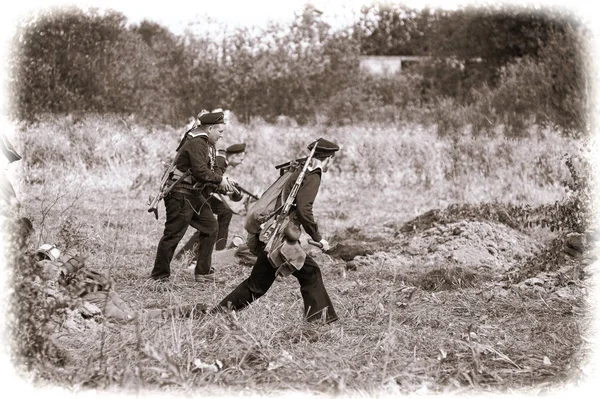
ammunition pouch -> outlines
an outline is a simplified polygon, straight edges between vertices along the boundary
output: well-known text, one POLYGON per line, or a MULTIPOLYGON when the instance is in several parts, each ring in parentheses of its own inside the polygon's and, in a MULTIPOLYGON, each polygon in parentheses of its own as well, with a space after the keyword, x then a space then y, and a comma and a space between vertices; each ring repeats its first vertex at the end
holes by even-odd
POLYGON ((304 262, 306 258, 306 253, 299 243, 299 239, 301 235, 300 227, 294 223, 287 216, 282 223, 281 230, 277 229, 277 224, 275 218, 271 219, 269 225, 264 228, 265 236, 260 239, 267 243, 269 237, 277 231, 279 231, 278 236, 275 237, 275 243, 272 247, 267 256, 272 266, 277 269, 276 274, 285 277, 297 270, 303 267, 304 262))
POLYGON ((276 275, 285 277, 302 268, 306 258, 306 253, 298 241, 289 241, 285 238, 281 243, 274 247, 267 255, 267 257, 272 265, 276 270, 276 275))
POLYGON ((193 195, 198 195, 203 187, 197 183, 194 183, 194 178, 190 175, 187 176, 178 181, 185 173, 176 168, 170 173, 168 181, 166 187, 170 187, 171 185, 175 184, 170 191, 184 194, 193 195))

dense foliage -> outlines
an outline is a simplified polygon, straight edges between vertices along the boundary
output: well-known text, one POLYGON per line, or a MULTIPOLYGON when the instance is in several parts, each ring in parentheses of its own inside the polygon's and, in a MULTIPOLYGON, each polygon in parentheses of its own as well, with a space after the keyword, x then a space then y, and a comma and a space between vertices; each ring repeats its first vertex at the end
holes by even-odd
POLYGON ((325 121, 336 124, 348 123, 370 114, 377 120, 439 124, 440 132, 452 134, 469 125, 475 133, 489 132, 491 126, 503 124, 511 136, 525 136, 531 124, 556 125, 569 132, 586 133, 591 88, 585 73, 590 62, 585 58, 586 27, 566 12, 543 12, 531 9, 466 8, 451 12, 424 9, 419 11, 396 5, 366 7, 353 25, 334 31, 319 11, 307 5, 289 25, 271 24, 261 29, 241 28, 231 30, 207 20, 198 23, 206 30, 176 35, 157 23, 146 21, 131 26, 121 13, 74 10, 42 12, 24 23, 16 36, 10 63, 14 116, 31 121, 46 113, 70 114, 97 113, 133 114, 150 122, 179 124, 202 109, 217 106, 229 108, 245 123, 256 117, 273 123, 286 115, 301 124, 325 121), (419 55, 431 57, 425 62, 415 63, 401 73, 390 76, 372 76, 359 68, 361 55, 419 55))

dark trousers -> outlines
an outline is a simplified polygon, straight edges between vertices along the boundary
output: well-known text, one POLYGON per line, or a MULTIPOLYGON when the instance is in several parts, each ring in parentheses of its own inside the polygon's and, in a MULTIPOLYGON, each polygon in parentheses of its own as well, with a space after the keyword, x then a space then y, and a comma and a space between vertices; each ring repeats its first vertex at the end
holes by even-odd
POLYGON ((203 196, 178 193, 171 193, 165 198, 166 220, 163 235, 159 242, 154 267, 150 277, 157 279, 170 277, 170 263, 177 246, 187 230, 188 226, 194 227, 199 233, 198 242, 199 246, 196 253, 196 263, 195 274, 208 274, 211 267, 211 258, 217 232, 217 223, 209 204, 203 196))
MULTIPOLYGON (((338 319, 330 299, 324 286, 320 268, 314 260, 308 254, 302 268, 293 273, 300 284, 300 289, 304 305, 304 315, 309 322, 319 320, 325 313, 325 320, 329 323, 338 319)), ((240 284, 211 311, 216 312, 226 308, 236 310, 244 308, 266 293, 276 279, 276 269, 272 267, 265 252, 261 252, 258 257, 249 277, 240 284)))
POLYGON ((215 246, 215 250, 221 250, 225 249, 227 243, 229 226, 233 216, 233 212, 228 206, 218 199, 211 196, 209 202, 213 212, 217 217, 218 225, 218 229, 217 238, 215 246))
MULTIPOLYGON (((228 236, 228 229, 233 215, 233 211, 221 201, 211 196, 209 199, 210 206, 213 212, 217 217, 218 225, 215 249, 218 250, 222 250, 226 247, 228 236)), ((175 256, 178 259, 182 257, 186 251, 191 251, 198 246, 200 232, 196 231, 193 235, 177 253, 175 256)))

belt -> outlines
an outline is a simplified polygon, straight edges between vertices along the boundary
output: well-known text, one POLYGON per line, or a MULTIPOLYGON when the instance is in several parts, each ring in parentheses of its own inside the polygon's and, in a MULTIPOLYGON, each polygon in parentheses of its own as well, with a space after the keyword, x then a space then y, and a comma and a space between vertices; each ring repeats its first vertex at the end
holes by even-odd
POLYGON ((200 194, 201 193, 197 190, 190 190, 183 188, 176 188, 178 187, 171 189, 170 193, 178 193, 195 196, 199 196, 200 194))
MULTIPOLYGON (((171 192, 175 192, 185 194, 194 195, 198 195, 201 191, 202 187, 196 187, 196 186, 192 184, 182 183, 180 180, 171 190, 171 192)), ((175 183, 171 180, 171 184, 175 183)))
POLYGON ((201 190, 201 187, 198 187, 192 184, 183 183, 179 182, 172 188, 174 189, 183 188, 183 189, 199 191, 201 190))

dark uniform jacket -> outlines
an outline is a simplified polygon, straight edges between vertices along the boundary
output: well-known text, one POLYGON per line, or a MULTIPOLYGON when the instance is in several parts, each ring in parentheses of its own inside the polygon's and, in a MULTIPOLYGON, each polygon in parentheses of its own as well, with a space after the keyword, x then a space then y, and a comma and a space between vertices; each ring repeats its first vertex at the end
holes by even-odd
POLYGON ((224 174, 228 166, 228 162, 226 156, 221 153, 222 150, 219 150, 219 152, 217 152, 215 164, 215 171, 221 174, 222 175, 224 174))
POLYGON ((176 168, 182 172, 190 170, 192 178, 191 181, 192 184, 199 183, 206 186, 202 191, 204 195, 208 191, 213 191, 222 180, 222 175, 215 166, 216 151, 213 146, 208 143, 208 138, 204 135, 188 138, 179 150, 179 154, 175 164, 176 168))
MULTIPOLYGON (((318 168, 312 171, 307 171, 295 199, 295 208, 290 213, 291 218, 294 223, 303 227, 304 231, 315 241, 320 241, 322 238, 313 214, 313 204, 319 189, 321 180, 321 170, 318 168)), ((283 190, 284 195, 283 198, 287 198, 301 170, 297 170, 287 182, 283 190)))

